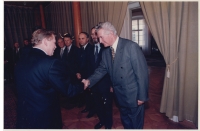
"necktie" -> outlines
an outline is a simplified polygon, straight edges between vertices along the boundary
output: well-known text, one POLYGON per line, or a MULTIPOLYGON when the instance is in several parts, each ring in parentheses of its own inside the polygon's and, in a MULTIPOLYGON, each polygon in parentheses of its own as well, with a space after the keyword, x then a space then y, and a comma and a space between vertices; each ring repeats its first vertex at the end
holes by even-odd
POLYGON ((67 47, 67 53, 69 53, 69 47, 67 47))
POLYGON ((64 50, 62 47, 60 53, 61 59, 64 51, 64 50))
POLYGON ((114 61, 115 54, 114 49, 113 47, 110 47, 112 54, 112 60, 114 61))
POLYGON ((81 47, 81 53, 82 55, 84 51, 84 47, 81 47))
POLYGON ((18 48, 16 48, 16 55, 19 51, 18 48))
POLYGON ((95 53, 95 63, 97 61, 98 55, 98 46, 95 46, 95 50, 96 48, 95 53))

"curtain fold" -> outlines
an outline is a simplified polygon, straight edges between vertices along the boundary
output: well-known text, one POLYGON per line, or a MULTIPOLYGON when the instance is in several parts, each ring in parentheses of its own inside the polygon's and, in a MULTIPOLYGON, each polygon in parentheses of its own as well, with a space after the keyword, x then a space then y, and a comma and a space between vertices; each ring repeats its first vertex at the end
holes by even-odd
POLYGON ((32 9, 30 8, 25 8, 21 7, 11 6, 4 5, 4 41, 6 41, 9 46, 13 47, 13 45, 15 42, 19 42, 20 46, 23 46, 23 40, 26 38, 30 39, 33 31, 34 31, 35 27, 34 21, 35 21, 34 17, 34 13, 32 9))
POLYGON ((73 35, 74 33, 73 19, 72 8, 72 3, 70 2, 66 2, 66 1, 64 2, 51 2, 51 4, 46 7, 45 8, 45 18, 47 25, 47 29, 55 31, 57 33, 61 33, 62 36, 65 33, 69 33, 73 35))
POLYGON ((164 58, 167 65, 166 68, 166 76, 164 82, 162 97, 161 103, 160 112, 165 113, 169 117, 178 116, 178 121, 187 120, 193 121, 197 126, 198 122, 198 75, 197 70, 198 72, 198 2, 140 2, 141 7, 146 21, 153 36, 164 58))
POLYGON ((118 36, 119 35, 121 31, 123 24, 126 12, 128 2, 80 2, 81 8, 82 29, 82 30, 90 33, 90 29, 94 26, 100 22, 103 22, 108 21, 112 23, 115 27, 117 31, 118 36))

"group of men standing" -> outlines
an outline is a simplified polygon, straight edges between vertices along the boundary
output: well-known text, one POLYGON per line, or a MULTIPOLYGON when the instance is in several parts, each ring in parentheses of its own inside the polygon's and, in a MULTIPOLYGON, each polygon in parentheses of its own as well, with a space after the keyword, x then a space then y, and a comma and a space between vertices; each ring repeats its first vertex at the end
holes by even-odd
POLYGON ((112 93, 114 93, 116 97, 116 101, 119 106, 122 123, 125 129, 139 129, 143 128, 144 120, 144 102, 148 100, 148 69, 143 55, 138 45, 132 41, 118 37, 116 33, 116 30, 110 22, 99 23, 99 24, 91 29, 91 33, 92 43, 89 43, 89 34, 85 32, 81 32, 79 35, 79 43, 81 48, 76 47, 73 43, 73 37, 68 33, 57 39, 57 41, 59 48, 56 48, 56 42, 55 33, 52 31, 48 31, 43 29, 39 29, 33 32, 32 37, 33 49, 16 64, 15 74, 16 84, 18 95, 17 122, 17 128, 24 129, 39 129, 62 128, 62 125, 60 107, 58 103, 59 92, 67 96, 68 97, 76 97, 79 103, 85 98, 85 109, 81 111, 82 113, 89 112, 87 116, 89 118, 93 116, 95 112, 99 119, 99 123, 96 124, 94 128, 98 129, 105 125, 105 129, 111 129, 113 124, 112 111, 112 103, 113 97, 112 93))
MULTIPOLYGON (((93 74, 95 70, 99 65, 101 61, 102 57, 102 52, 104 49, 103 45, 99 42, 95 32, 95 28, 94 26, 91 30, 91 38, 92 40, 90 44, 89 40, 90 42, 90 35, 86 32, 81 32, 79 35, 79 43, 81 48, 76 47, 73 43, 73 38, 70 33, 66 33, 62 36, 57 39, 57 42, 59 47, 55 49, 54 56, 55 57, 60 60, 67 64, 68 64, 70 71, 70 77, 72 82, 76 83, 76 81, 88 78, 89 76, 93 74)), ((97 129, 101 128, 103 125, 107 129, 111 129, 112 125, 112 93, 110 92, 111 84, 112 86, 109 75, 107 74, 104 78, 94 85, 92 89, 88 89, 83 92, 72 98, 67 98, 66 108, 70 108, 70 104, 72 107, 72 105, 77 103, 78 107, 85 105, 85 109, 82 110, 81 113, 85 113, 88 112, 87 118, 93 117, 92 116, 96 113, 98 117, 100 121, 100 122, 96 124, 94 128, 97 129)))

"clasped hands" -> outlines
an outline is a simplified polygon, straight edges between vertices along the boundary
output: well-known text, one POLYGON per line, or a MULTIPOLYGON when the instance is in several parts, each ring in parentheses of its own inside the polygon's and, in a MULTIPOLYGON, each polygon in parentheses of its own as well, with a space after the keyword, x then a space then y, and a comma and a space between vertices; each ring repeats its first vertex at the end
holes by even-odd
POLYGON ((90 81, 87 79, 83 79, 82 82, 84 85, 84 90, 88 88, 87 87, 90 85, 90 81))
MULTIPOLYGON (((85 91, 90 84, 90 81, 87 79, 83 79, 82 82, 84 85, 84 89, 85 91)), ((78 78, 80 81, 81 77, 81 74, 80 73, 76 73, 77 80, 78 78)))

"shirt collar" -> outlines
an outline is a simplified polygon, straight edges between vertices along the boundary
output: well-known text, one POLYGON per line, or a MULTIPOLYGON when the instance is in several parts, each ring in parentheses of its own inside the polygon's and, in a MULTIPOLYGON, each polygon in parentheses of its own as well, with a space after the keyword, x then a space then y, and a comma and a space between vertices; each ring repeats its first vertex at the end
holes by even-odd
POLYGON ((71 45, 67 47, 68 49, 68 53, 70 51, 72 44, 71 45))
POLYGON ((65 46, 60 49, 64 49, 63 50, 67 47, 65 46))
POLYGON ((96 43, 95 45, 94 52, 96 52, 96 46, 98 46, 98 53, 100 49, 101 48, 100 43, 96 43))
POLYGON ((87 42, 87 44, 83 46, 84 50, 85 50, 85 49, 88 44, 87 42))
POLYGON ((119 38, 118 36, 114 43, 111 47, 113 47, 114 51, 116 52, 117 47, 119 39, 119 38))
POLYGON ((99 50, 100 47, 100 43, 96 43, 95 46, 96 47, 97 45, 99 50))

